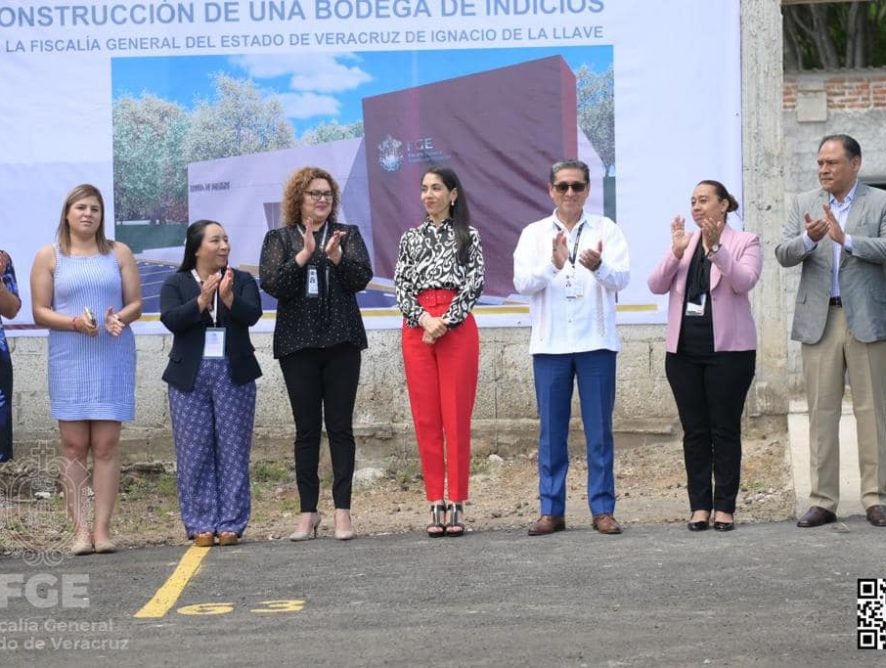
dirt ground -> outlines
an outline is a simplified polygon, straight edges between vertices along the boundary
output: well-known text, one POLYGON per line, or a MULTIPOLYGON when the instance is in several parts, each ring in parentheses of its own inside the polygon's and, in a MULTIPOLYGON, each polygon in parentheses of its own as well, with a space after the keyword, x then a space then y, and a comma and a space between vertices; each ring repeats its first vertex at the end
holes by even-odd
MULTIPOLYGON (((616 517, 629 531, 631 524, 685 522, 687 517, 686 482, 681 445, 677 442, 616 450, 616 517)), ((464 509, 469 530, 522 529, 538 516, 538 480, 534 453, 505 460, 494 455, 473 460, 469 501, 464 509)), ((174 473, 170 465, 132 465, 124 470, 119 500, 114 519, 114 538, 122 548, 164 544, 184 544, 186 540, 179 516, 174 473)), ((417 459, 384 469, 358 469, 352 507, 355 529, 359 535, 422 531, 429 520, 417 459)), ((745 442, 737 521, 741 523, 784 519, 792 515, 794 499, 786 455, 786 442, 785 437, 745 442)), ((64 503, 57 489, 44 481, 42 494, 35 487, 0 496, 0 553, 9 553, 24 544, 33 549, 63 545, 71 532, 64 515, 64 503)), ((252 516, 244 540, 283 540, 294 530, 299 508, 291 461, 253 460, 252 516)), ((574 458, 570 465, 566 519, 569 526, 589 526, 591 521, 585 489, 587 467, 583 458, 574 458)), ((321 534, 332 535, 332 503, 329 487, 330 469, 325 461, 321 463, 321 534)))
MULTIPOLYGON (((633 524, 685 522, 688 512, 681 444, 676 442, 627 448, 616 452, 617 517, 628 531, 633 524)), ((113 527, 115 541, 123 548, 162 544, 184 544, 186 540, 179 516, 174 473, 170 464, 134 465, 124 471, 113 527)), ((538 516, 537 475, 535 453, 504 460, 494 455, 473 460, 469 502, 465 505, 468 530, 522 529, 538 516)), ((352 510, 357 536, 423 530, 429 519, 417 459, 384 468, 358 468, 352 510)), ((786 519, 793 514, 793 495, 786 455, 786 437, 745 442, 742 481, 736 516, 738 523, 786 519)), ((294 528, 299 508, 291 461, 252 461, 253 503, 251 520, 244 540, 284 540, 294 528)), ((31 499, 22 498, 37 493, 32 490, 13 498, 0 498, 0 523, 6 530, 0 538, 0 552, 10 552, 23 543, 40 550, 41 545, 62 545, 70 532, 64 517, 63 498, 51 488, 35 506, 31 499)), ((585 494, 586 466, 583 458, 572 459, 568 481, 567 525, 589 527, 591 520, 585 494)), ((332 535, 332 509, 328 462, 321 462, 321 535, 332 535)))

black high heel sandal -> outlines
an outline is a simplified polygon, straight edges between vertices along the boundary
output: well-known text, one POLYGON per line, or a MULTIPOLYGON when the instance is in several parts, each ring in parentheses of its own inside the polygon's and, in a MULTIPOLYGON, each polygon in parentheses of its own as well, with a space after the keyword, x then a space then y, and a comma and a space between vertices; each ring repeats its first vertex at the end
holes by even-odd
POLYGON ((449 506, 449 521, 447 525, 447 535, 455 537, 464 535, 465 531, 465 524, 459 520, 463 515, 464 511, 462 503, 451 503, 449 506))
POLYGON ((445 503, 433 503, 430 508, 432 516, 432 523, 428 524, 426 528, 426 531, 429 537, 443 537, 446 533, 446 526, 444 522, 446 510, 446 506, 445 503))

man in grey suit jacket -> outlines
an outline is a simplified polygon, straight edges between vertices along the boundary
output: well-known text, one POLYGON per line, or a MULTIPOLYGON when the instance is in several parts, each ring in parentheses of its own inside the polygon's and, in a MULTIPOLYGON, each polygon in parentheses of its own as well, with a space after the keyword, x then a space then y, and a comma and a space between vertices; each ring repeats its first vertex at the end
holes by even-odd
POLYGON ((839 426, 845 374, 848 370, 857 427, 863 505, 870 524, 886 528, 886 323, 886 193, 860 183, 857 178, 861 165, 861 149, 857 141, 847 135, 829 135, 821 141, 818 156, 818 176, 822 189, 800 194, 795 200, 784 229, 783 239, 774 252, 782 267, 802 266, 791 338, 800 342, 809 409, 811 480, 810 509, 798 520, 799 527, 813 527, 835 521, 839 495, 839 426))

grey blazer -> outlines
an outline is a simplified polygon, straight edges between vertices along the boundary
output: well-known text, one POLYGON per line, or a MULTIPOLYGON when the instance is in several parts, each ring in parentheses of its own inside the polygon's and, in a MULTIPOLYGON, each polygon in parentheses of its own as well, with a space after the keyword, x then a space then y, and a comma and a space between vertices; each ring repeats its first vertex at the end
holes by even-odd
MULTIPOLYGON (((841 298, 850 331, 857 340, 867 343, 886 339, 886 192, 858 183, 844 231, 851 236, 853 249, 851 254, 842 248, 840 257, 839 280, 841 298)), ((823 205, 828 202, 828 194, 822 189, 799 194, 795 199, 784 228, 782 242, 774 249, 777 260, 784 268, 802 264, 801 278, 797 296, 791 338, 806 344, 816 344, 823 335, 829 307, 833 264, 832 243, 827 235, 807 254, 802 237, 805 227, 805 215, 807 211, 815 220, 824 216, 823 205)))

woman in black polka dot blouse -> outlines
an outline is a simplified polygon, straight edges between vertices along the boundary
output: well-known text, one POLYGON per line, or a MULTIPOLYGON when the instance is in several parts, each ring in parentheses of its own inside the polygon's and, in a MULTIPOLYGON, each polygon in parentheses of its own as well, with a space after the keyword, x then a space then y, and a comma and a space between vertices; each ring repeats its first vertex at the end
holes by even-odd
POLYGON ((373 276, 368 252, 357 226, 337 223, 336 214, 340 200, 340 188, 329 173, 317 167, 305 167, 293 173, 285 187, 282 205, 283 227, 268 232, 264 240, 260 263, 261 287, 278 300, 273 349, 284 376, 296 427, 295 450, 296 479, 300 497, 301 515, 290 540, 297 541, 315 537, 321 518, 317 510, 319 491, 318 463, 322 422, 324 415, 333 466, 334 536, 344 541, 353 537, 350 509, 355 450, 352 423, 362 352, 368 344, 356 298, 373 276))

